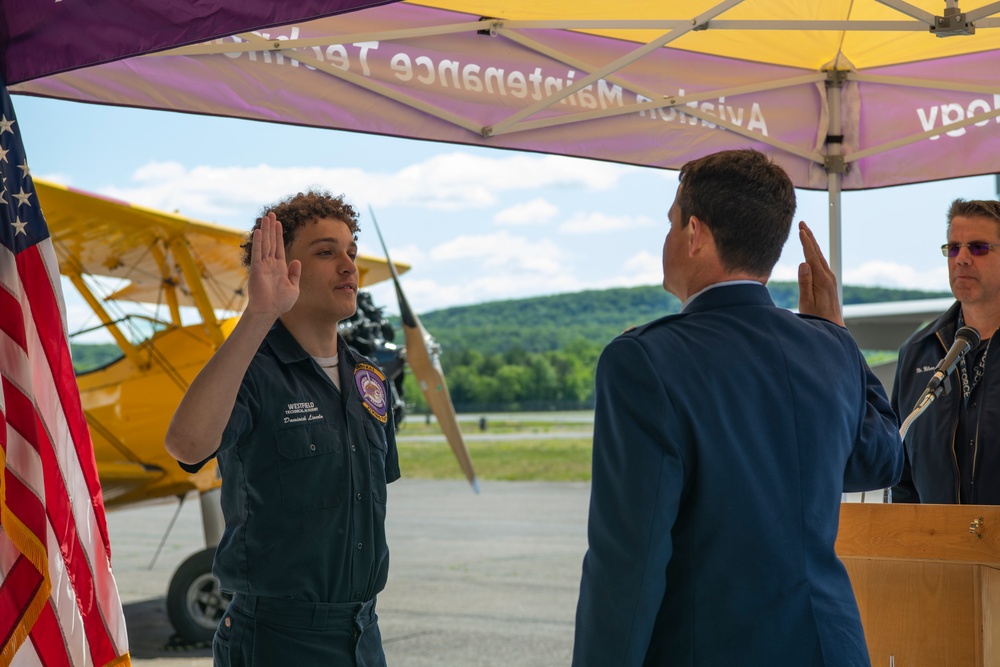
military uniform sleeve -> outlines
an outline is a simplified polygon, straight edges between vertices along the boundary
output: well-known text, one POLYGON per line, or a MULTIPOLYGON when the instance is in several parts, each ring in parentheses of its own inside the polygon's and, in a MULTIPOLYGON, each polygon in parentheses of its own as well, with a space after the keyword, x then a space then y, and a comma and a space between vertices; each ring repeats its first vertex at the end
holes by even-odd
POLYGON ((859 429, 856 436, 853 450, 845 468, 844 489, 848 492, 865 491, 889 487, 898 482, 902 473, 904 456, 902 444, 899 436, 898 421, 881 383, 865 361, 861 353, 856 351, 861 368, 861 377, 864 387, 865 403, 859 429))
MULTIPOLYGON (((904 462, 902 474, 899 482, 891 488, 893 503, 915 503, 920 501, 912 480, 912 475, 906 450, 905 443, 903 448, 904 462)), ((903 366, 903 356, 901 350, 895 374, 891 399, 891 405, 900 423, 909 416, 901 413, 899 404, 903 366)))
POLYGON ((573 661, 574 667, 605 667, 641 665, 647 651, 655 620, 667 586, 666 570, 672 554, 671 529, 677 517, 685 476, 680 427, 664 385, 640 344, 632 338, 618 338, 604 350, 598 365, 593 457, 593 473, 588 532, 589 548, 584 560, 577 614, 573 661))

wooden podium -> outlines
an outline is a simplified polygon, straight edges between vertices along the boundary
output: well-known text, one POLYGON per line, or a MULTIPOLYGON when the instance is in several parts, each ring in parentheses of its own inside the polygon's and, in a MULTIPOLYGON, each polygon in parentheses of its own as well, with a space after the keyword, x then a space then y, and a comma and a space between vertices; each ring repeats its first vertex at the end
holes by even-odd
POLYGON ((860 611, 873 667, 973 667, 1000 667, 1000 506, 954 505, 873 504, 843 503, 836 550, 849 572, 860 611))

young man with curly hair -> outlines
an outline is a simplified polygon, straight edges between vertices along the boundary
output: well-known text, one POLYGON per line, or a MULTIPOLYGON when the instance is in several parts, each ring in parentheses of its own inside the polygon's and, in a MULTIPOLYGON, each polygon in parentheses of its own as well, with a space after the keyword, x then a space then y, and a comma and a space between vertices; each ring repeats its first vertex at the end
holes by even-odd
POLYGON ((386 485, 400 476, 386 379, 377 366, 349 348, 337 334, 339 322, 355 313, 359 275, 356 263, 357 213, 341 198, 318 192, 299 193, 265 209, 244 248, 249 272, 248 305, 229 337, 190 385, 173 418, 164 444, 185 469, 194 472, 215 456, 222 476, 222 504, 226 528, 216 552, 213 570, 223 590, 235 594, 212 641, 215 665, 274 664, 386 665, 374 604, 387 579, 388 553, 385 536, 386 485))

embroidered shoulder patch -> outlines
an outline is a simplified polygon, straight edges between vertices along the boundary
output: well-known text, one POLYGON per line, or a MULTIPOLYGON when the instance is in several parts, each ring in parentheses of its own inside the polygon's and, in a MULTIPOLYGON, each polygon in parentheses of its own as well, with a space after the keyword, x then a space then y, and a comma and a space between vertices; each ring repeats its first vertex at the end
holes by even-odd
POLYGON ((382 423, 387 423, 387 396, 384 383, 385 377, 377 368, 365 363, 358 363, 355 368, 354 376, 356 385, 362 398, 363 404, 368 411, 382 423))

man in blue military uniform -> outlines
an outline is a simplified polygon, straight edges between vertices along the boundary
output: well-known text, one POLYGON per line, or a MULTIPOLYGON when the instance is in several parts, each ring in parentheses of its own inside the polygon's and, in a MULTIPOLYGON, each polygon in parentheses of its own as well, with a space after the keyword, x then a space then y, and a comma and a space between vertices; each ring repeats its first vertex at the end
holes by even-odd
POLYGON ((337 333, 337 323, 355 313, 358 282, 355 210, 340 198, 310 191, 285 199, 260 218, 245 248, 250 271, 247 308, 225 343, 193 381, 176 411, 166 437, 167 450, 192 472, 216 456, 222 476, 222 504, 226 527, 215 557, 214 572, 223 588, 235 595, 216 633, 213 646, 216 665, 326 664, 365 667, 386 665, 374 607, 376 596, 386 583, 389 557, 385 538, 386 484, 400 477, 386 378, 376 366, 350 349, 337 333))
POLYGON ((869 665, 864 635, 850 580, 834 549, 842 492, 886 487, 898 479, 904 462, 896 421, 884 391, 843 324, 833 276, 807 227, 799 228, 807 262, 800 266, 800 312, 823 316, 798 315, 775 306, 765 285, 787 239, 795 206, 794 188, 783 170, 757 151, 726 151, 684 165, 663 250, 664 287, 684 302, 683 311, 620 335, 603 351, 598 367, 588 551, 584 560, 573 659, 574 667, 830 665, 840 667, 869 665))

